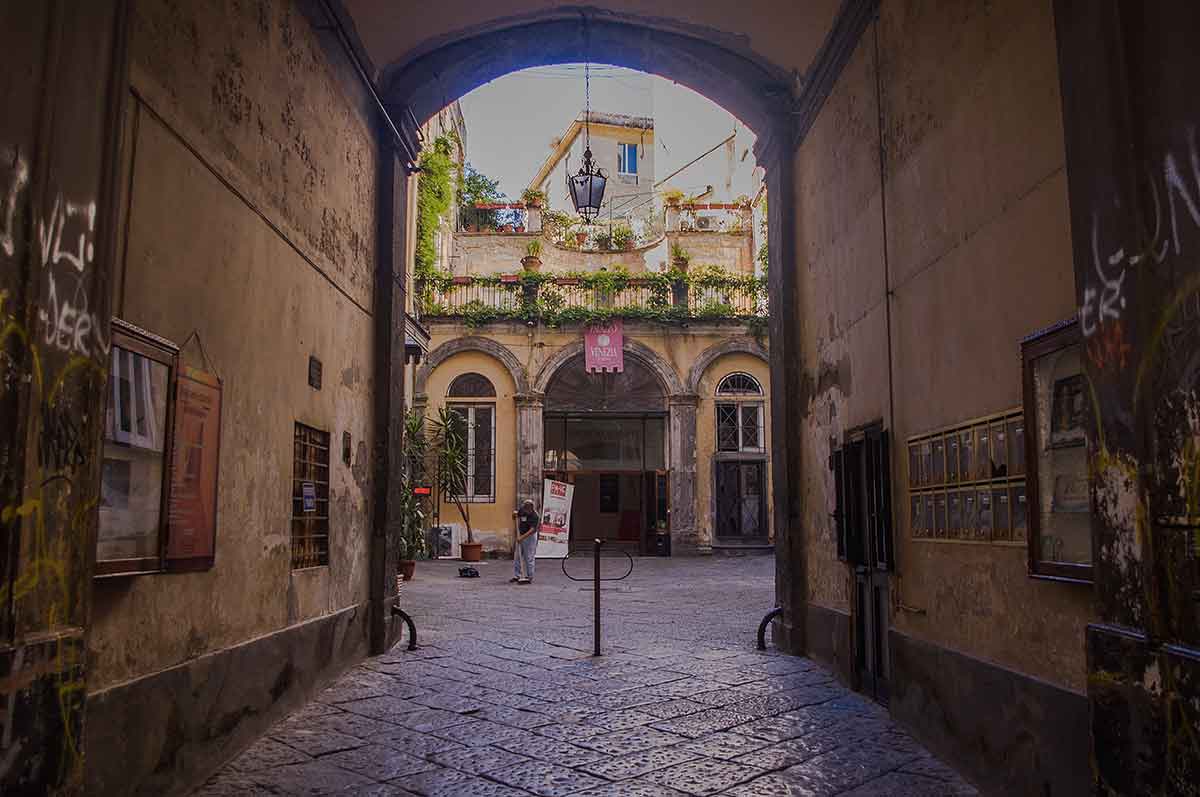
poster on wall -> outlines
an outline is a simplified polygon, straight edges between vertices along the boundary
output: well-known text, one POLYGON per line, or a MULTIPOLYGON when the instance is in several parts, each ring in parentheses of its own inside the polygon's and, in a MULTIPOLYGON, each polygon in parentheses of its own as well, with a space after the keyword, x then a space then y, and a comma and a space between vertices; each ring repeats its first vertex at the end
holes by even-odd
POLYGON ((623 322, 619 319, 589 325, 585 332, 585 370, 590 373, 601 372, 623 373, 623 322))
POLYGON ((217 489, 222 389, 218 377, 184 366, 177 375, 173 446, 170 461, 170 485, 168 503, 168 527, 166 553, 167 570, 202 570, 211 567, 214 563, 217 498, 217 489))
POLYGON ((542 507, 542 518, 538 535, 537 558, 565 558, 569 552, 569 531, 574 485, 546 478, 544 485, 542 507))

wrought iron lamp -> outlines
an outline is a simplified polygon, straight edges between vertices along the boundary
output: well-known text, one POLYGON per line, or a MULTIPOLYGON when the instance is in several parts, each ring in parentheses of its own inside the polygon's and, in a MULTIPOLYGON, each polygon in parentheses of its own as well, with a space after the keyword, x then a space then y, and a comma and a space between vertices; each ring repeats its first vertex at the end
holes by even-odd
POLYGON ((598 217, 603 201, 607 180, 604 170, 595 165, 590 147, 590 62, 585 67, 585 108, 584 123, 585 149, 583 163, 577 174, 567 176, 567 187, 576 211, 581 215, 585 222, 590 224, 598 217))

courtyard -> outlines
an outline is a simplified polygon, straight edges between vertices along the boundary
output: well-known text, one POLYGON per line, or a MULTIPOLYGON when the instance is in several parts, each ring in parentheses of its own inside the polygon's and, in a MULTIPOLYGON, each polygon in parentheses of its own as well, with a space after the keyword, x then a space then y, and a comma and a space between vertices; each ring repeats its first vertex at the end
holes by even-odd
MULTIPOLYGON (((196 794, 208 796, 251 794, 312 795, 322 794, 520 797, 651 797, 793 795, 846 795, 888 797, 976 794, 975 790, 889 720, 886 710, 841 686, 829 672, 806 659, 755 650, 756 624, 773 604, 775 561, 771 556, 639 559, 627 578, 602 584, 602 657, 592 658, 592 584, 567 578, 557 560, 539 560, 532 585, 510 585, 511 562, 496 559, 479 564, 480 578, 459 578, 457 561, 422 561, 401 599, 418 626, 419 650, 407 651, 407 641, 352 668, 218 773, 196 794)), ((574 556, 565 563, 571 577, 591 579, 592 558, 574 556)), ((602 557, 602 576, 616 578, 628 570, 628 558, 602 557)))

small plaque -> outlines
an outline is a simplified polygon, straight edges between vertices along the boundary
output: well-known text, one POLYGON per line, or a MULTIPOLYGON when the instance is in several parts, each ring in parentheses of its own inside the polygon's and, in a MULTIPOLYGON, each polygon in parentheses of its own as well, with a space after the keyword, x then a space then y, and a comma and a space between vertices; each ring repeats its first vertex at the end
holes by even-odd
POLYGON ((315 513, 316 509, 316 491, 314 482, 302 482, 302 509, 304 513, 315 513))
POLYGON ((313 389, 320 390, 322 386, 322 362, 314 356, 310 355, 308 369, 308 383, 313 389))

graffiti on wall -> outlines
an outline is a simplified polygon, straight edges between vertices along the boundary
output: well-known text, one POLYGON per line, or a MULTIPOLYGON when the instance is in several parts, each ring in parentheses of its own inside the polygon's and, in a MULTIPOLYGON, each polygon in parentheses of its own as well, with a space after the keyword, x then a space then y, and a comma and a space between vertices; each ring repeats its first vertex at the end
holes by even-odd
MULTIPOLYGON (((54 192, 44 213, 31 207, 29 163, 20 151, 0 149, 0 268, 14 275, 29 264, 32 307, 24 307, 6 291, 0 291, 0 398, 18 398, 35 433, 23 469, 0 480, 0 524, 9 539, 20 539, 19 556, 10 581, 0 583, 0 605, 11 605, 23 624, 50 632, 62 629, 65 635, 45 643, 29 643, 18 649, 0 689, 0 785, 36 776, 20 768, 31 766, 21 747, 31 741, 23 714, 55 717, 56 728, 42 731, 61 744, 61 750, 44 758, 56 762, 55 782, 64 783, 79 779, 83 762, 78 737, 82 724, 85 655, 80 637, 69 631, 82 625, 80 585, 85 573, 83 544, 88 538, 99 487, 90 476, 90 441, 96 434, 98 400, 106 387, 109 347, 107 318, 93 309, 102 284, 95 273, 97 205, 95 199, 54 192)), ((9 452, 0 451, 6 464, 14 461, 9 452)))

